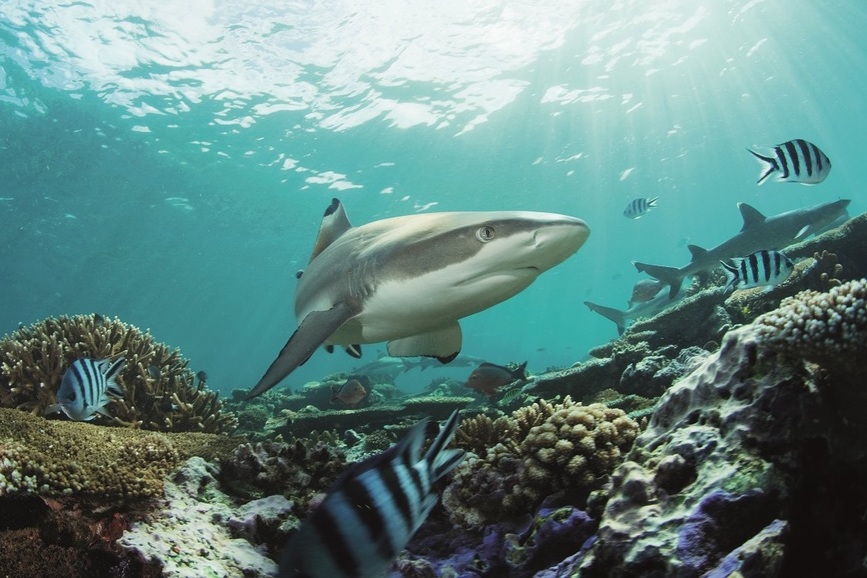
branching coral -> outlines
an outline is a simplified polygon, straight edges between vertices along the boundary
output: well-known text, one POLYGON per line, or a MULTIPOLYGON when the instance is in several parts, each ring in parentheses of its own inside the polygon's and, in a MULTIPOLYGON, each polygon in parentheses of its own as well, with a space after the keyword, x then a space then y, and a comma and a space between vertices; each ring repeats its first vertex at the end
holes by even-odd
POLYGON ((41 415, 56 399, 56 393, 66 368, 77 358, 90 357, 95 359, 125 357, 126 361, 118 380, 124 392, 124 397, 110 402, 106 409, 115 419, 96 418, 112 424, 159 431, 194 431, 215 433, 232 431, 236 424, 235 416, 222 411, 218 393, 209 390, 201 379, 197 380, 178 350, 171 350, 165 345, 154 341, 151 335, 116 319, 108 319, 98 315, 49 318, 28 327, 23 327, 0 341, 0 406, 17 408, 41 415))
POLYGON ((99 428, 81 422, 51 421, 16 410, 0 408, 0 495, 36 493, 42 496, 73 496, 78 499, 90 499, 105 503, 122 502, 159 496, 162 490, 164 476, 182 460, 194 455, 209 457, 226 455, 239 443, 226 436, 196 433, 165 434, 135 430, 99 428))
POLYGON ((469 419, 462 425, 457 437, 459 446, 476 452, 455 470, 454 480, 442 499, 453 521, 461 525, 476 526, 495 520, 504 515, 515 515, 534 510, 549 495, 565 490, 586 494, 621 461, 621 456, 631 445, 639 431, 638 424, 626 416, 622 410, 609 408, 602 404, 580 405, 567 396, 561 403, 552 404, 543 400, 514 412, 511 417, 494 420, 481 416, 469 419), (469 436, 478 436, 490 445, 486 449, 469 436))

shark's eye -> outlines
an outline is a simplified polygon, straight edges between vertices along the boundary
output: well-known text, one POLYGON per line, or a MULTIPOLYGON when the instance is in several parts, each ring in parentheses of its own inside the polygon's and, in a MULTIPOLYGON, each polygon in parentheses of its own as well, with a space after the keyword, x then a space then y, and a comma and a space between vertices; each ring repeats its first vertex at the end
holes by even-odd
POLYGON ((482 226, 477 230, 476 235, 479 240, 484 243, 488 242, 495 237, 495 231, 493 227, 489 226, 482 226))

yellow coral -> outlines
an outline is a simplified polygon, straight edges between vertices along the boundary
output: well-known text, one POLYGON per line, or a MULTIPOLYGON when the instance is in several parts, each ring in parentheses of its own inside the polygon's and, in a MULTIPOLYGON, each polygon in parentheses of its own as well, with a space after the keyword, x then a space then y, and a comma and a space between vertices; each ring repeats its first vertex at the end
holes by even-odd
POLYGON ((496 423, 500 422, 499 429, 512 435, 488 449, 481 460, 467 460, 456 469, 453 483, 446 491, 444 502, 454 522, 465 525, 476 525, 482 521, 491 521, 504 514, 518 514, 535 509, 545 497, 564 489, 588 492, 621 461, 622 455, 632 444, 640 427, 621 410, 610 408, 600 403, 584 406, 566 397, 562 402, 552 403, 543 400, 514 412, 510 418, 476 419, 464 435, 480 431, 488 441, 496 423), (501 420, 509 421, 511 425, 502 424, 501 420))

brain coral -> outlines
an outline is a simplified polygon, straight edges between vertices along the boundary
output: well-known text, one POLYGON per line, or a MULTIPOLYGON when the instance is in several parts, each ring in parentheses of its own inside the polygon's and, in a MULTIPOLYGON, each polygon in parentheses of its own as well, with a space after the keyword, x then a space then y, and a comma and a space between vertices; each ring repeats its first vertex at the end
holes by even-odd
POLYGON ((845 368, 861 362, 861 358, 867 349, 867 280, 862 279, 847 282, 832 288, 827 292, 803 291, 782 301, 779 308, 756 319, 755 324, 759 341, 776 349, 793 353, 813 362, 822 363, 830 367, 845 368))
MULTIPOLYGON (((622 454, 629 448, 639 432, 638 424, 626 416, 622 410, 609 408, 602 404, 580 405, 567 396, 562 403, 554 404, 542 401, 512 413, 511 418, 500 418, 492 422, 483 418, 471 418, 460 428, 468 427, 457 436, 458 445, 473 446, 466 441, 467 432, 475 432, 489 422, 493 431, 505 436, 482 455, 471 455, 455 471, 453 482, 446 491, 443 500, 454 522, 466 526, 477 526, 499 519, 505 514, 519 515, 536 509, 546 497, 564 489, 587 494, 620 463, 622 454)), ((485 440, 493 440, 493 435, 481 434, 485 440)))
POLYGON ((97 422, 160 431, 194 431, 211 433, 230 432, 238 424, 233 414, 222 411, 217 392, 210 391, 200 379, 194 387, 195 377, 178 351, 154 341, 151 335, 121 321, 96 315, 80 315, 71 317, 49 318, 28 327, 22 327, 0 341, 0 406, 20 409, 41 415, 47 406, 56 401, 56 393, 68 365, 79 357, 104 358, 126 357, 126 362, 117 379, 124 392, 124 398, 109 402, 107 409, 113 420, 98 415, 97 422))
POLYGON ((228 437, 198 433, 179 433, 169 434, 127 429, 95 427, 85 423, 44 419, 16 410, 0 408, 0 496, 13 494, 36 493, 42 496, 71 496, 108 503, 148 498, 161 495, 165 475, 183 460, 195 455, 211 458, 231 455, 239 440, 228 437))

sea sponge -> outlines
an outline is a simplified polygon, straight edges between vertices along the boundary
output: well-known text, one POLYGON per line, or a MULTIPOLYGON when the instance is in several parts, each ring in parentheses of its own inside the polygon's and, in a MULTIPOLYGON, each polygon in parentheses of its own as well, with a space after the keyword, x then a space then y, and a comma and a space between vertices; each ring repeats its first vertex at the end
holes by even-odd
POLYGON ((855 369, 867 347, 867 280, 861 279, 847 282, 831 288, 828 292, 803 291, 782 301, 779 308, 756 319, 755 324, 759 343, 822 365, 830 369, 840 370, 855 369))
POLYGON ((124 392, 123 398, 111 401, 106 408, 112 419, 97 415, 95 423, 100 423, 160 431, 194 431, 212 433, 231 432, 238 422, 233 415, 222 411, 217 392, 209 390, 200 378, 195 386, 196 377, 178 351, 154 341, 151 335, 121 321, 96 315, 79 315, 70 317, 49 318, 28 327, 22 327, 0 341, 0 407, 17 408, 41 415, 49 405, 56 402, 56 394, 66 369, 76 358, 89 357, 97 359, 125 356, 126 362, 117 379, 124 392))
POLYGON ((492 420, 480 416, 466 420, 458 430, 457 445, 475 452, 455 469, 453 482, 445 491, 443 502, 453 522, 459 525, 470 527, 493 522, 505 516, 519 516, 538 507, 547 496, 565 490, 584 495, 597 488, 601 482, 622 460, 621 456, 630 448, 639 431, 639 425, 619 409, 610 408, 600 403, 584 406, 568 397, 556 404, 541 399, 531 406, 519 409, 510 416, 492 420), (475 433, 485 440, 498 440, 483 451, 476 442, 466 439, 475 433))
POLYGON ((80 422, 49 420, 13 409, 0 408, 0 496, 19 494, 37 494, 44 497, 72 496, 105 504, 119 503, 161 496, 164 477, 183 460, 195 455, 211 458, 229 455, 238 444, 238 440, 223 436, 199 433, 161 433, 119 428, 101 428, 80 422))

